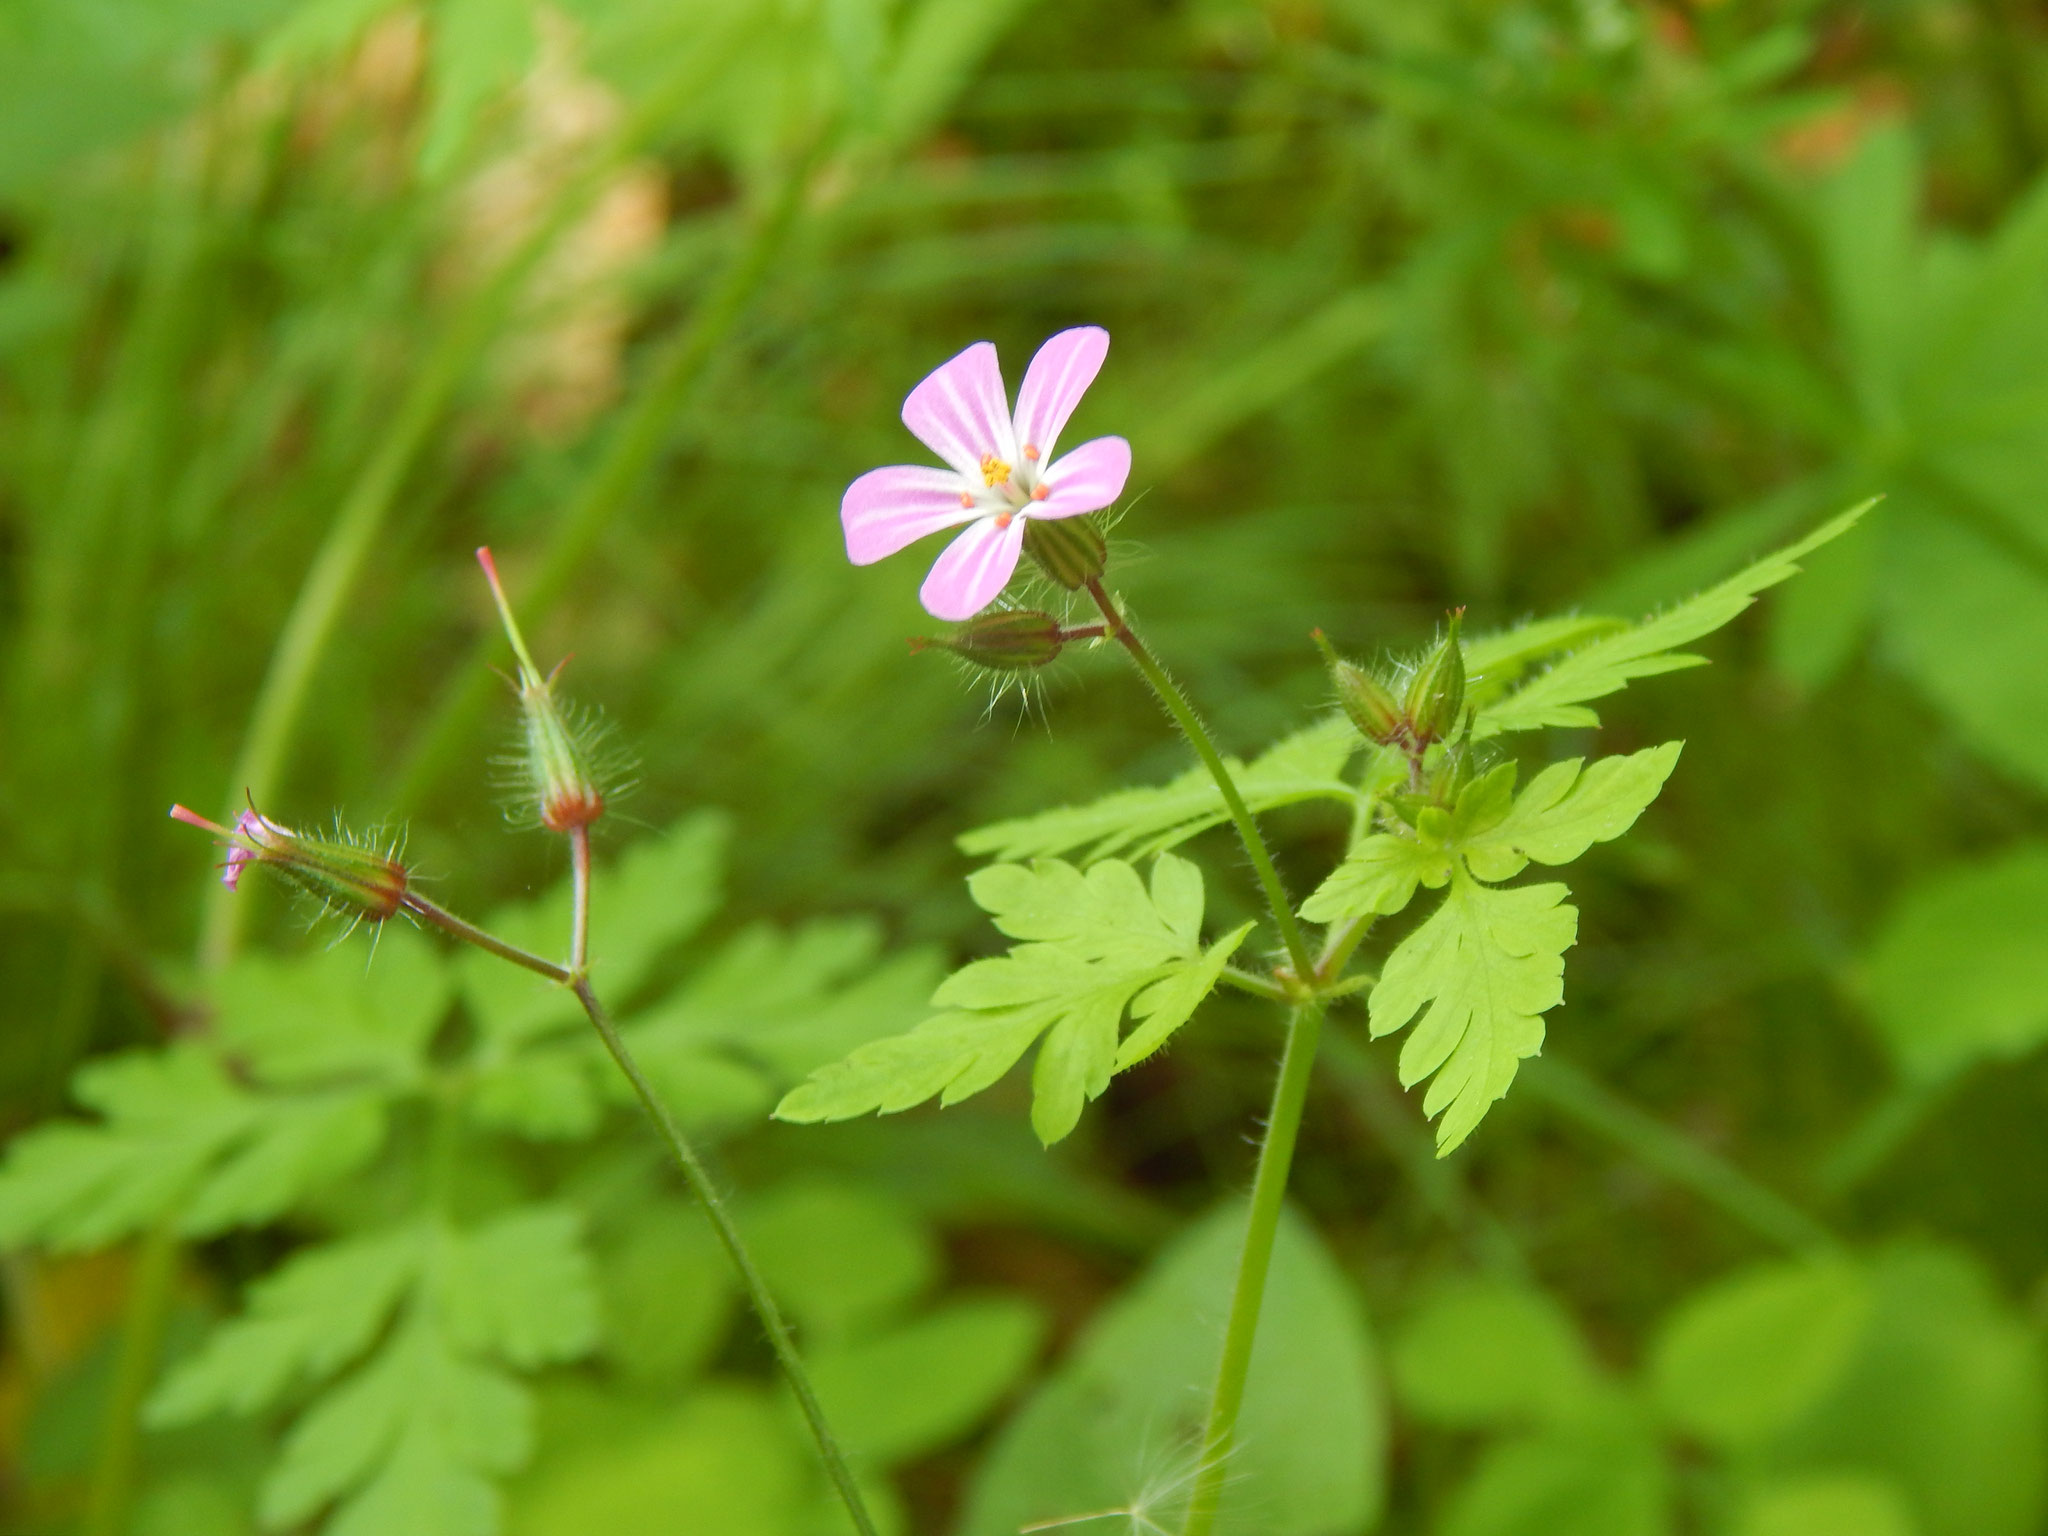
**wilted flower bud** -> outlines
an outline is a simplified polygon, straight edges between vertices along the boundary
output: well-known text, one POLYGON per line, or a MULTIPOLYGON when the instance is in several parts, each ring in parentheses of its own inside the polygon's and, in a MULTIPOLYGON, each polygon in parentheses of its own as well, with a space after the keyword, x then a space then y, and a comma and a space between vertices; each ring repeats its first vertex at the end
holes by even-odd
POLYGON ((1322 631, 1318 629, 1312 632, 1312 637, 1325 656, 1333 688, 1344 712, 1367 738, 1381 745, 1392 743, 1405 735, 1406 723, 1401 708, 1391 693, 1376 677, 1337 654, 1322 631))
POLYGON ((1067 590, 1079 590, 1103 573, 1106 566, 1106 540, 1091 518, 1085 516, 1027 519, 1023 547, 1051 580, 1067 590))
POLYGON ((1463 609, 1451 612, 1447 634, 1421 664, 1410 683, 1403 702, 1403 710, 1420 744, 1442 739, 1454 729, 1464 703, 1466 675, 1459 635, 1463 609))
POLYGON ((988 612, 968 622, 947 636, 912 640, 913 651, 931 646, 946 649, 976 665, 996 670, 1023 671, 1046 665, 1059 657, 1065 637, 1060 624, 1052 615, 1037 610, 1017 609, 988 612))
POLYGON ((243 811, 233 829, 224 828, 181 805, 171 807, 171 817, 215 834, 229 845, 222 882, 234 890, 245 868, 252 863, 268 867, 329 908, 381 923, 405 906, 410 878, 395 849, 386 850, 342 835, 332 838, 309 835, 292 830, 251 809, 243 811))
POLYGON ((477 558, 485 573, 518 662, 519 676, 515 685, 523 714, 524 752, 518 763, 540 824, 552 832, 565 832, 594 823, 605 811, 605 799, 588 764, 578 723, 570 717, 553 695, 554 675, 543 677, 527 649, 510 608, 487 546, 477 549, 477 558))

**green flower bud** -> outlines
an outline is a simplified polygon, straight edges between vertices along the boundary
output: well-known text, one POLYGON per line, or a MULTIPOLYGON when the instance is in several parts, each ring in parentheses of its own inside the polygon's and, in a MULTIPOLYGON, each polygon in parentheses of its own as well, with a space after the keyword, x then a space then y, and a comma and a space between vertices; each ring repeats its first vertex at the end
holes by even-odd
POLYGON ((1463 708, 1466 678, 1459 633, 1463 612, 1462 608, 1451 612, 1447 634, 1424 660, 1410 682, 1402 707, 1418 742, 1425 745, 1450 735, 1463 708))
POLYGON ((1400 707, 1389 690, 1373 675, 1336 654, 1322 630, 1312 631, 1312 637, 1325 656, 1333 688, 1341 707, 1354 724, 1369 740, 1382 745, 1395 741, 1405 733, 1406 723, 1400 707))
POLYGON ((1084 515, 1053 519, 1029 517, 1022 546, 1052 581, 1068 590, 1079 590, 1103 573, 1106 566, 1106 540, 1092 518, 1084 515))
POLYGON ((997 610, 978 616, 945 637, 912 639, 913 652, 931 646, 946 649, 976 665, 1002 671, 1024 671, 1048 664, 1059 656, 1064 640, 1062 628, 1053 616, 1035 609, 997 610))

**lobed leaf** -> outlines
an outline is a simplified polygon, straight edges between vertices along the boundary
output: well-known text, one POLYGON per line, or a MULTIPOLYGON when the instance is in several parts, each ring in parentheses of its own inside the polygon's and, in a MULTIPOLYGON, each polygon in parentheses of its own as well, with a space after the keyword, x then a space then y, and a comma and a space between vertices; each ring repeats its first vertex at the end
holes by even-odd
POLYGON ((1847 532, 1873 504, 1868 501, 1832 519, 1801 540, 1770 555, 1685 602, 1569 654, 1505 698, 1477 709, 1471 737, 1480 741, 1507 732, 1555 726, 1594 726, 1599 718, 1586 702, 1616 693, 1638 678, 1704 664, 1704 658, 1677 649, 1729 623, 1749 606, 1761 592, 1799 573, 1799 559, 1847 532))
POLYGON ((40 1243, 63 1251, 103 1246, 173 1215, 186 1235, 202 1236, 274 1218, 315 1188, 364 1163, 382 1141, 385 1121, 381 1096, 369 1089, 259 1095, 230 1076, 210 1046, 191 1041, 160 1052, 136 1052, 92 1063, 79 1072, 75 1094, 102 1117, 97 1123, 59 1123, 30 1132, 15 1141, 0 1172, 0 1243, 40 1243))
POLYGON ((1185 861, 1164 853, 1156 860, 1149 890, 1129 864, 1105 859, 1085 871, 1058 860, 992 866, 971 877, 970 890, 1003 933, 1021 941, 1005 956, 970 963, 941 984, 931 1000, 944 1011, 903 1035, 870 1042, 839 1062, 816 1071, 777 1106, 777 1117, 806 1123, 902 1109, 936 1096, 949 1105, 988 1086, 1008 1071, 1035 1042, 1043 1041, 1034 1068, 1033 1127, 1048 1145, 1071 1131, 1086 1100, 1099 1095, 1115 1072, 1152 1052, 1190 1016, 1252 926, 1248 923, 1204 951, 1198 938, 1204 901, 1199 873, 1185 861), (1138 1028, 1120 1045, 1120 1025, 1127 1010, 1138 1028))
MULTIPOLYGON (((1009 861, 1048 857, 1085 849, 1078 862, 1086 865, 1119 853, 1134 861, 1175 846, 1229 819, 1219 790, 1205 769, 1196 767, 1164 785, 1118 791, 1086 805, 1061 808, 976 829, 957 838, 959 848, 971 855, 1009 861)), ((1249 763, 1225 759, 1246 803, 1256 812, 1311 799, 1355 800, 1356 791, 1341 775, 1362 741, 1348 720, 1336 715, 1286 737, 1249 763)))
POLYGON ((1453 875, 1449 895, 1441 907, 1392 952, 1370 997, 1371 1034, 1376 1038, 1400 1030, 1421 1011, 1422 1017, 1400 1053, 1400 1080, 1407 1087, 1434 1076, 1423 1105, 1426 1114, 1440 1119, 1436 1136, 1439 1156, 1460 1145, 1513 1081, 1519 1060, 1540 1050, 1544 1034, 1541 1015, 1562 1000, 1562 953, 1576 940, 1576 910, 1564 902, 1567 891, 1560 883, 1505 889, 1483 885, 1461 870, 1453 875))
POLYGON ((1585 768, 1583 759, 1571 759, 1544 768, 1514 800, 1511 809, 1497 822, 1463 841, 1461 850, 1474 876, 1496 882, 1518 874, 1530 861, 1553 866, 1574 862, 1596 842, 1610 841, 1626 832, 1655 798, 1675 767, 1684 743, 1672 742, 1637 753, 1600 759, 1585 768))
POLYGON ((252 1288, 246 1315, 216 1329, 199 1352, 176 1367, 151 1399, 146 1412, 151 1423, 166 1426, 188 1423, 216 1412, 252 1413, 271 1405, 297 1386, 326 1380, 366 1350, 416 1279, 425 1255, 425 1230, 412 1226, 302 1251, 252 1288))

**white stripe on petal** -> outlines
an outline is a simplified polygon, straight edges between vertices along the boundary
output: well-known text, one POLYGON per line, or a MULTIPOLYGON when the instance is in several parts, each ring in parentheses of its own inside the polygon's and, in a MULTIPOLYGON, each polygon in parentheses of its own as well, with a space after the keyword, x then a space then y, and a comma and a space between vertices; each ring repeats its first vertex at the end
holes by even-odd
POLYGON ((1023 516, 986 517, 972 524, 941 553, 921 589, 920 598, 928 612, 943 620, 961 622, 973 617, 997 597, 1012 576, 1020 556, 1026 520, 1023 516))
POLYGON ((915 435, 962 475, 982 485, 981 463, 985 454, 1014 463, 1015 453, 1008 404, 994 344, 978 341, 929 374, 905 399, 901 418, 915 435))
POLYGON ((1048 339, 1035 353, 1019 391, 1014 430, 1018 444, 1036 447, 1041 470, 1050 459, 1059 434, 1101 367, 1109 344, 1109 333, 1100 327, 1088 326, 1065 330, 1048 339))
POLYGON ((1097 510, 1112 504, 1123 491, 1131 466, 1131 448, 1122 437, 1104 437, 1087 441, 1056 462, 1045 473, 1047 496, 1027 509, 1032 517, 1061 518, 1097 510))
POLYGON ((954 471, 927 466, 890 466, 869 471, 850 484, 842 499, 842 523, 849 561, 857 565, 870 564, 896 552, 932 532, 976 519, 984 510, 975 504, 961 505, 961 495, 970 489, 954 471))

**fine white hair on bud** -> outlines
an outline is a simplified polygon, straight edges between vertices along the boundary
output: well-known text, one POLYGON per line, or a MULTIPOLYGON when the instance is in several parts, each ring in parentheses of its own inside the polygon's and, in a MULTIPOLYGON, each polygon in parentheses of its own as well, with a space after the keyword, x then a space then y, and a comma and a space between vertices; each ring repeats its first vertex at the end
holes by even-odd
POLYGON ((620 787, 602 770, 615 764, 617 754, 609 748, 601 719, 558 698, 555 691, 561 665, 545 676, 534 661, 514 616, 488 546, 476 551, 518 664, 514 686, 521 710, 520 751, 498 762, 509 774, 524 819, 552 832, 565 833, 590 826, 606 812, 609 791, 614 796, 620 787))

